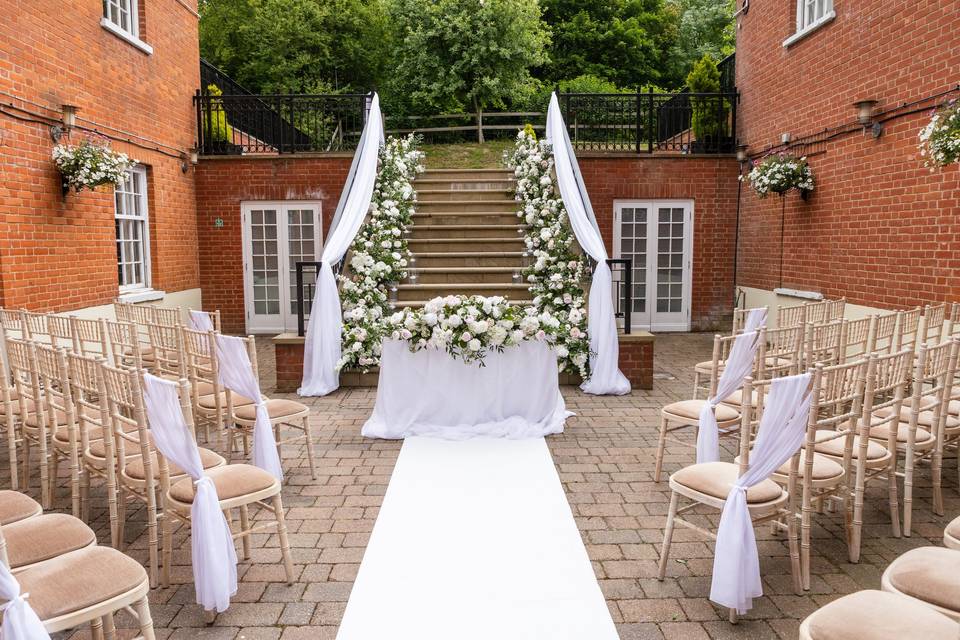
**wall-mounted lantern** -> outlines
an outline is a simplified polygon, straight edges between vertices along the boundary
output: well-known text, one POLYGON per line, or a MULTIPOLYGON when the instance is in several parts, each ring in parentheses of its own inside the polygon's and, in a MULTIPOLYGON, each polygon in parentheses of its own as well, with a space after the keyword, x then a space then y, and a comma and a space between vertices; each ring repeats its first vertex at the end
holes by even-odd
POLYGON ((51 126, 51 137, 55 143, 59 143, 60 139, 65 135, 69 135, 70 131, 75 127, 77 114, 79 109, 76 105, 64 104, 61 108, 61 124, 51 126))
POLYGON ((879 138, 883 131, 882 123, 875 120, 874 111, 878 101, 870 99, 856 101, 853 105, 857 112, 857 121, 863 128, 865 134, 869 128, 874 138, 879 138))

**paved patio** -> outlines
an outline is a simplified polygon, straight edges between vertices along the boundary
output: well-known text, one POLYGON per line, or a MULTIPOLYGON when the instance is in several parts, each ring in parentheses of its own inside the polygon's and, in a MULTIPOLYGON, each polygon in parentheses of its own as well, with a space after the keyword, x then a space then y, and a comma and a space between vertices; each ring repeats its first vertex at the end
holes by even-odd
MULTIPOLYGON (((677 529, 666 581, 656 581, 656 566, 669 497, 667 483, 652 482, 659 409, 664 403, 691 397, 693 362, 709 358, 712 335, 689 334, 657 337, 655 389, 620 397, 591 397, 572 387, 563 390, 569 408, 576 412, 563 434, 547 439, 607 603, 623 640, 674 638, 796 638, 800 619, 837 596, 865 588, 879 588, 881 572, 892 559, 909 548, 938 542, 948 518, 934 517, 929 507, 929 468, 921 468, 915 505, 913 538, 890 538, 885 493, 869 491, 865 519, 863 556, 860 565, 848 564, 841 517, 830 513, 814 518, 812 589, 802 597, 793 593, 786 545, 765 527, 757 530, 765 594, 736 627, 726 622, 726 614, 707 601, 712 567, 712 544, 690 531, 677 529)), ((175 535, 173 586, 152 591, 150 601, 159 639, 333 639, 402 443, 366 440, 358 434, 374 403, 375 390, 349 389, 324 398, 306 399, 314 411, 318 479, 311 481, 302 447, 283 450, 288 476, 283 494, 297 579, 292 586, 285 585, 275 536, 256 536, 251 560, 239 563, 240 588, 228 611, 217 616, 213 626, 204 626, 200 608, 194 602, 188 540, 182 528, 175 535)), ((129 511, 128 551, 140 560, 146 559, 141 511, 129 511)), ((948 517, 960 512, 955 458, 946 462, 945 500, 948 517)), ((259 350, 264 392, 270 392, 274 370, 269 340, 264 340, 259 350)), ((668 448, 667 472, 694 460, 693 448, 668 448)), ((102 508, 95 523, 101 540, 109 538, 102 508)), ((702 518, 715 528, 720 514, 704 509, 702 518)), ((94 506, 102 504, 102 493, 93 492, 94 506)), ((66 506, 66 497, 61 490, 59 506, 66 506)))

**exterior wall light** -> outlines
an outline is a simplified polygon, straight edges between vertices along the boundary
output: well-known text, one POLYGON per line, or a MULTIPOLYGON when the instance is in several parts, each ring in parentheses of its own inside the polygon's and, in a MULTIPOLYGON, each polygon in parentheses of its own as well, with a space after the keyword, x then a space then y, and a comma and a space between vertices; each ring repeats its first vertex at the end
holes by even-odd
POLYGON ((79 108, 75 105, 65 104, 61 106, 61 124, 51 126, 51 136, 54 142, 58 143, 63 136, 69 134, 76 124, 76 119, 79 108))
POLYGON ((748 161, 748 157, 747 150, 749 145, 743 144, 738 144, 736 148, 736 158, 738 162, 742 164, 748 161))
POLYGON ((853 106, 857 109, 857 121, 862 126, 865 134, 869 127, 874 138, 879 138, 883 131, 882 123, 874 120, 874 110, 879 101, 870 99, 868 100, 862 100, 855 102, 853 106))

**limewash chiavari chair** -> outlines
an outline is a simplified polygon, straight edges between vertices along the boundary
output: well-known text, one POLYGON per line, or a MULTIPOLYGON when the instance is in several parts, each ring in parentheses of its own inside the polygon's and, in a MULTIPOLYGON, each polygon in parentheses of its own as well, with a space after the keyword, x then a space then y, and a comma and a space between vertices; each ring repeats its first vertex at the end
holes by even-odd
MULTIPOLYGON (((142 370, 116 368, 105 365, 101 367, 105 379, 113 431, 117 446, 118 512, 118 539, 123 545, 127 502, 134 499, 146 506, 146 526, 148 535, 149 572, 151 585, 156 587, 159 569, 159 540, 157 528, 158 518, 163 509, 157 503, 160 473, 158 469, 159 457, 151 441, 143 400, 141 381, 142 370)), ((225 459, 209 449, 199 448, 200 457, 204 470, 226 464, 225 459)), ((168 470, 170 475, 180 478, 186 475, 180 468, 168 470)))
POLYGON ((155 375, 171 380, 177 380, 186 376, 186 359, 180 325, 153 324, 147 325, 150 344, 150 351, 153 355, 153 364, 152 371, 155 375))
MULTIPOLYGON (((692 442, 680 439, 669 435, 678 430, 690 427, 697 431, 700 413, 710 398, 716 395, 723 365, 739 335, 723 336, 715 334, 711 362, 710 381, 707 399, 695 399, 670 403, 661 409, 660 427, 654 477, 656 482, 660 481, 667 442, 696 448, 696 438, 692 442)), ((720 436, 736 435, 741 416, 737 410, 723 403, 716 405, 715 414, 720 436)), ((761 329, 761 344, 763 332, 761 329)))
POLYGON ((11 489, 15 490, 19 488, 17 444, 19 439, 20 409, 18 390, 11 375, 6 354, 7 330, 5 325, 0 324, 0 421, 7 440, 8 458, 10 469, 11 489))
MULTIPOLYGON (((55 498, 59 463, 61 459, 68 460, 70 484, 71 512, 75 518, 80 516, 80 456, 77 420, 70 381, 68 362, 66 350, 43 345, 35 345, 40 382, 43 390, 47 431, 50 435, 48 460, 50 485, 48 491, 50 505, 55 498)), ((24 429, 27 434, 39 428, 31 415, 24 422, 24 429)))
POLYGON ((98 357, 108 357, 109 353, 108 337, 105 332, 103 323, 98 319, 85 319, 73 316, 70 319, 71 326, 72 348, 73 353, 85 356, 98 357))
POLYGON ((875 327, 870 342, 870 347, 868 351, 880 355, 889 355, 901 351, 895 347, 895 339, 896 329, 899 319, 900 312, 892 312, 892 313, 876 315, 875 327))
MULTIPOLYGON (((310 412, 309 407, 298 402, 282 399, 266 399, 265 404, 273 430, 278 452, 283 444, 301 440, 305 441, 308 464, 312 478, 316 479, 313 442, 310 425, 310 412), (301 432, 301 434, 290 438, 282 439, 280 430, 285 425, 301 432)), ((241 435, 245 454, 249 448, 249 440, 252 435, 256 420, 256 404, 252 403, 244 405, 234 404, 231 416, 233 425, 241 435)), ((259 380, 258 364, 254 336, 243 337, 255 379, 259 380)))
MULTIPOLYGON (((670 475, 669 480, 672 495, 666 522, 658 567, 658 581, 665 578, 674 529, 677 524, 716 540, 716 533, 680 517, 700 505, 705 505, 722 511, 731 487, 749 469, 752 437, 760 420, 761 408, 774 379, 756 381, 747 376, 743 386, 745 398, 760 398, 759 407, 748 401, 741 409, 739 455, 736 463, 712 462, 688 465, 670 475), (680 497, 690 500, 690 504, 680 506, 680 497)), ((802 594, 802 574, 796 524, 790 505, 791 494, 796 493, 800 458, 797 452, 784 466, 790 468, 788 485, 785 489, 769 478, 750 488, 745 492, 749 512, 754 525, 769 521, 778 530, 786 530, 795 591, 802 594)), ((731 611, 731 621, 735 621, 735 612, 731 611)))
POLYGON ((96 534, 82 520, 66 514, 52 513, 40 513, 32 517, 9 523, 0 524, 0 559, 14 574, 31 567, 57 558, 74 551, 96 545, 96 534))
MULTIPOLYGON (((281 495, 281 483, 268 472, 255 466, 242 463, 233 463, 206 469, 205 473, 214 483, 221 506, 233 531, 233 509, 239 512, 240 530, 232 533, 234 540, 241 538, 243 559, 250 559, 251 535, 261 531, 277 532, 287 584, 292 584, 294 579, 293 568, 281 495), (249 509, 253 505, 259 506, 264 512, 274 515, 271 520, 258 519, 256 524, 252 524, 249 509)), ((171 465, 162 455, 158 455, 158 472, 161 489, 164 500, 164 515, 161 521, 163 532, 163 560, 162 585, 169 586, 169 570, 172 563, 172 523, 176 521, 191 526, 191 509, 195 491, 193 479, 187 476, 172 477, 169 472, 171 465)), ((179 381, 181 410, 189 430, 195 433, 190 395, 189 383, 186 379, 179 381)), ((204 448, 197 447, 203 459, 204 448)))
POLYGON ((222 433, 232 415, 233 404, 237 396, 221 385, 219 378, 219 361, 216 348, 216 332, 202 332, 185 327, 181 329, 186 357, 187 378, 191 384, 191 393, 196 421, 203 429, 205 441, 210 442, 211 426, 215 434, 222 433))
POLYGON ((49 486, 49 459, 46 409, 41 386, 35 344, 26 340, 8 339, 6 344, 9 369, 13 377, 17 391, 23 447, 20 484, 23 489, 28 489, 30 485, 30 472, 32 448, 36 445, 40 461, 40 474, 41 504, 46 507, 50 505, 49 486), (33 430, 26 427, 27 421, 32 421, 36 426, 33 430))
POLYGON ((946 338, 956 337, 960 337, 960 302, 955 302, 950 305, 950 312, 949 319, 945 322, 946 330, 946 338))
POLYGON ((947 305, 944 303, 937 305, 927 305, 924 308, 917 340, 919 343, 934 344, 940 343, 943 333, 947 305))
POLYGON ((24 323, 21 310, 13 310, 0 308, 0 325, 8 338, 21 339, 24 337, 24 323))
POLYGON ((733 315, 732 330, 734 334, 743 332, 745 328, 745 324, 747 319, 752 312, 762 310, 766 316, 769 312, 768 307, 756 307, 758 308, 738 309, 740 308, 734 309, 733 315))
POLYGON ((841 340, 840 363, 867 357, 872 352, 870 346, 876 322, 876 315, 854 320, 843 320, 841 340))
POLYGON ((895 351, 897 351, 907 348, 916 350, 918 347, 918 341, 922 311, 922 307, 918 307, 908 311, 900 311, 898 314, 898 320, 893 342, 895 351))
POLYGON ((151 324, 156 324, 170 326, 181 326, 184 322, 184 318, 182 309, 178 307, 151 307, 152 311, 152 315, 151 324))
MULTIPOLYGON (((705 392, 709 395, 709 383, 710 377, 713 371, 713 360, 707 360, 702 362, 696 363, 694 370, 694 380, 693 399, 698 399, 701 391, 705 392)), ((743 333, 747 320, 751 313, 762 311, 764 319, 764 324, 755 328, 758 329, 765 325, 767 315, 769 311, 767 307, 757 307, 759 308, 741 309, 734 309, 732 329, 731 335, 743 333)), ((719 371, 722 371, 725 364, 726 353, 719 363, 719 371)))
POLYGON ((188 317, 193 314, 202 314, 208 317, 215 332, 222 332, 221 323, 221 317, 220 310, 208 311, 189 309, 187 311, 188 317))
POLYGON ((799 467, 795 471, 785 464, 770 477, 776 482, 788 488, 790 495, 791 511, 800 522, 800 554, 803 588, 810 590, 810 553, 813 510, 825 500, 834 499, 840 503, 847 530, 847 541, 852 540, 852 524, 849 517, 850 501, 849 476, 854 438, 857 431, 866 379, 867 360, 860 360, 852 363, 830 366, 818 364, 814 367, 813 396, 805 441, 798 455, 799 467), (822 448, 826 442, 842 439, 843 458, 839 461, 815 452, 819 441, 822 448), (798 480, 800 491, 791 489, 798 480))
MULTIPOLYGON (((960 621, 960 592, 957 588, 957 576, 960 572, 960 550, 931 546, 925 546, 909 550, 893 560, 881 577, 881 590, 922 604, 954 621, 954 638, 959 634, 957 625, 960 621)), ((930 638, 940 636, 912 636, 930 638)))
MULTIPOLYGON (((758 353, 757 364, 753 377, 755 384, 762 380, 767 380, 796 374, 800 372, 803 350, 804 326, 798 326, 779 329, 761 329, 758 353)), ((741 406, 743 390, 739 389, 722 400, 722 404, 737 409, 741 406)), ((754 404, 758 399, 754 398, 754 404)))
POLYGON ((827 323, 807 323, 805 327, 804 344, 802 362, 802 367, 809 368, 818 363, 828 366, 841 363, 843 347, 843 321, 838 320, 827 323))
MULTIPOLYGON (((897 457, 903 457, 903 472, 898 471, 897 475, 904 478, 903 533, 909 537, 912 531, 912 509, 914 476, 917 464, 926 459, 931 460, 933 500, 933 511, 938 515, 944 514, 941 483, 944 431, 949 429, 955 432, 960 428, 960 420, 948 415, 947 410, 957 365, 959 341, 951 340, 933 347, 921 344, 916 354, 912 380, 912 390, 908 402, 904 402, 895 429, 897 457)), ((895 425, 892 421, 886 425, 870 428, 871 439, 887 441, 895 425)), ((892 409, 873 413, 885 417, 893 414, 892 409)))
POLYGON ((806 322, 807 310, 807 305, 806 303, 798 305, 777 307, 777 328, 788 328, 801 326, 806 322))
POLYGON ((150 350, 149 336, 147 327, 154 322, 154 308, 149 305, 115 302, 114 307, 116 317, 118 322, 128 322, 133 324, 136 329, 137 340, 140 346, 141 358, 152 365, 153 355, 150 350))
POLYGON ((145 359, 140 341, 137 327, 134 323, 127 321, 120 321, 116 322, 105 319, 101 319, 108 342, 110 350, 108 361, 111 365, 120 367, 147 368, 153 364, 152 353, 149 362, 145 359))
MULTIPOLYGON (((859 425, 850 450, 851 464, 854 468, 852 529, 849 547, 850 562, 859 562, 861 545, 865 491, 867 484, 875 480, 886 481, 892 533, 896 538, 901 536, 896 468, 896 431, 891 429, 886 443, 870 439, 870 429, 876 427, 881 428, 896 419, 900 412, 908 383, 914 355, 909 349, 896 354, 882 356, 872 355, 868 359, 865 388, 859 425)), ((843 464, 846 454, 846 441, 836 438, 836 430, 817 430, 815 434, 815 452, 843 464)))
POLYGON ((835 640, 839 638, 876 639, 896 639, 915 638, 919 639, 954 638, 957 634, 957 623, 926 604, 914 599, 879 590, 862 590, 836 599, 810 614, 800 623, 798 640, 835 640))

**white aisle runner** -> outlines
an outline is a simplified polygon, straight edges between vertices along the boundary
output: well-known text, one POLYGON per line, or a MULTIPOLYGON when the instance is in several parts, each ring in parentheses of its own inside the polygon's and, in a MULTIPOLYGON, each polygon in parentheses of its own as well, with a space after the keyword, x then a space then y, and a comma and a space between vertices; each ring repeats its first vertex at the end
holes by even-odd
POLYGON ((369 542, 337 636, 338 640, 602 640, 619 638, 601 592, 544 439, 511 440, 476 438, 464 442, 415 437, 405 440, 369 542))

